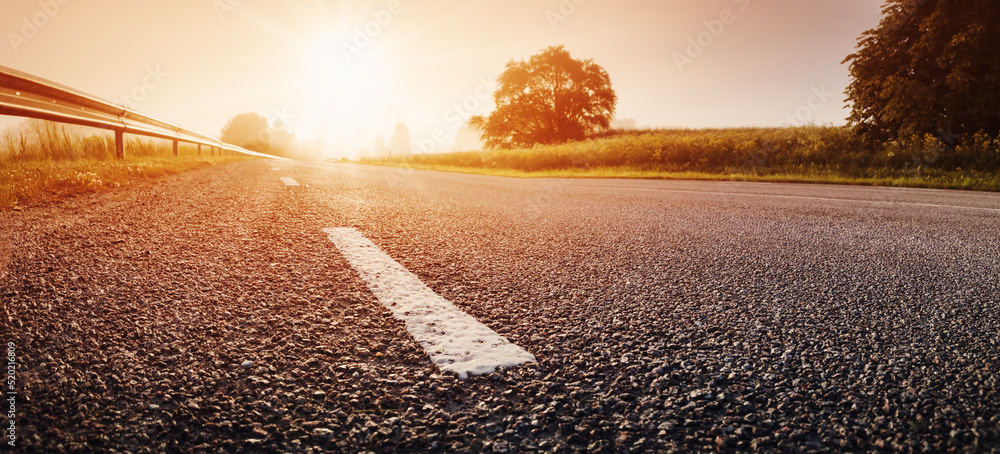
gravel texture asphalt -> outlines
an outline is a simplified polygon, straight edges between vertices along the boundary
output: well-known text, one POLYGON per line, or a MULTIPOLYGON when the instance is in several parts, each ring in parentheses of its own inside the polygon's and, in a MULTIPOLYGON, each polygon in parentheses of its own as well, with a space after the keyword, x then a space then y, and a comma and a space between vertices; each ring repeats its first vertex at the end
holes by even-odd
MULTIPOLYGON (((245 161, 187 173, 156 184, 0 214, 0 341, 16 346, 16 445, 28 452, 861 452, 1000 452, 1000 195, 941 191, 765 184, 610 180, 524 180, 333 164, 245 161), (405 329, 374 297, 321 229, 354 226, 443 297, 536 356, 539 362, 462 380, 436 369, 405 329), (278 177, 292 177, 302 186, 286 187, 278 177)), ((0 423, 10 425, 5 402, 0 423)))

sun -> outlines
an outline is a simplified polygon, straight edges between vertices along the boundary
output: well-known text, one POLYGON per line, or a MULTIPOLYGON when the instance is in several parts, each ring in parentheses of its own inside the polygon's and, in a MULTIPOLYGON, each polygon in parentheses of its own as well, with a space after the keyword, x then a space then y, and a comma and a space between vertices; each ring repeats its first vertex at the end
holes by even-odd
POLYGON ((384 127, 384 108, 391 100, 392 86, 384 56, 379 53, 378 49, 370 48, 354 53, 344 52, 344 41, 335 33, 328 33, 310 42, 304 49, 301 60, 302 85, 299 89, 308 108, 308 119, 300 130, 300 135, 307 140, 337 141, 354 147, 372 143, 375 132, 384 127))
POLYGON ((359 55, 353 55, 343 52, 335 39, 331 35, 317 40, 305 53, 304 67, 308 77, 311 81, 309 88, 313 89, 316 94, 322 96, 347 96, 349 100, 357 100, 378 90, 384 83, 384 70, 381 66, 379 56, 372 53, 359 55))

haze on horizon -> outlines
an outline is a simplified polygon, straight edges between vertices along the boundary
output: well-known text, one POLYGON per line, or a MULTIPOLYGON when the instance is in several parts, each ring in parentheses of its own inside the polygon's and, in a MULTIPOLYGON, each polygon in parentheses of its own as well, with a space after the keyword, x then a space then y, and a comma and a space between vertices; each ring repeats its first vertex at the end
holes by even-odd
POLYGON ((607 70, 619 98, 616 116, 644 127, 729 127, 808 123, 843 124, 848 111, 842 94, 849 81, 847 67, 840 62, 853 50, 860 33, 877 25, 882 3, 869 0, 832 2, 789 0, 673 0, 660 2, 579 0, 451 1, 186 0, 155 2, 42 0, 5 2, 0 24, 5 41, 0 47, 0 64, 43 77, 207 134, 217 135, 228 120, 239 113, 256 112, 290 127, 303 142, 321 143, 326 156, 355 156, 371 147, 377 134, 388 138, 398 121, 407 124, 416 151, 448 151, 457 131, 469 116, 492 111, 492 85, 510 59, 525 59, 551 45, 563 44, 575 59, 592 59, 607 70))

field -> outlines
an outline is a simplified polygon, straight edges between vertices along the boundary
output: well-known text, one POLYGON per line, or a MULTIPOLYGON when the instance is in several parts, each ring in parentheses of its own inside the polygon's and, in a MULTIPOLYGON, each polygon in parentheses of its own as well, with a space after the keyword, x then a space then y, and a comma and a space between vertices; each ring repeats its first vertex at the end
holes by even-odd
POLYGON ((161 178, 165 176, 229 161, 246 158, 239 156, 212 156, 206 147, 198 157, 197 146, 180 145, 178 156, 173 156, 172 145, 169 141, 150 139, 126 139, 125 160, 114 160, 114 139, 111 133, 31 120, 20 128, 8 130, 0 139, 0 210, 9 209, 17 210, 33 203, 55 200, 80 194, 99 192, 161 178))
MULTIPOLYGON (((529 149, 493 150, 414 155, 394 159, 390 164, 417 168, 525 177, 583 177, 693 179, 831 183, 1000 191, 1000 139, 978 134, 950 143, 936 136, 915 137, 876 148, 862 142, 846 127, 807 126, 792 128, 743 128, 733 129, 609 131, 578 142, 539 146, 529 149)), ((363 163, 390 165, 385 158, 367 158, 363 163)))

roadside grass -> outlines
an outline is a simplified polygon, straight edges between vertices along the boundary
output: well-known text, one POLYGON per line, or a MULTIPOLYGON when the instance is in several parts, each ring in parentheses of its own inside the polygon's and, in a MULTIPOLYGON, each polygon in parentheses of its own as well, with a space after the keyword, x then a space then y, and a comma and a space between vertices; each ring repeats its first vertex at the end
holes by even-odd
POLYGON ((150 181, 187 171, 211 166, 224 162, 247 159, 243 157, 221 156, 211 157, 171 157, 167 158, 157 157, 134 158, 121 161, 101 161, 90 159, 67 161, 42 160, 34 161, 0 161, 0 209, 17 209, 22 206, 40 202, 52 201, 87 193, 101 192, 134 184, 140 181, 150 181))
POLYGON ((154 181, 170 175, 232 161, 248 159, 244 156, 212 156, 206 146, 200 157, 196 146, 180 145, 178 156, 174 156, 171 141, 153 140, 126 139, 126 160, 114 159, 114 138, 102 132, 91 135, 84 135, 48 122, 43 123, 31 121, 28 128, 7 131, 0 143, 0 210, 17 210, 26 205, 59 200, 83 194, 107 191, 147 181, 154 181))
POLYGON ((957 144, 944 144, 937 137, 927 136, 892 143, 881 149, 873 149, 863 143, 846 127, 807 126, 790 128, 743 128, 729 129, 610 131, 582 141, 524 149, 492 150, 412 155, 390 161, 384 158, 361 159, 360 163, 513 177, 610 178, 680 179, 843 184, 1000 191, 1000 140, 979 134, 965 138, 957 144))

